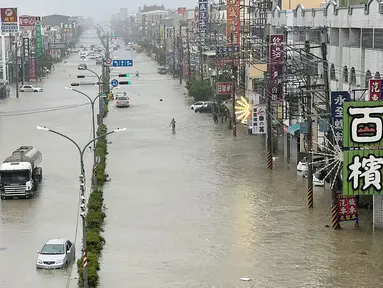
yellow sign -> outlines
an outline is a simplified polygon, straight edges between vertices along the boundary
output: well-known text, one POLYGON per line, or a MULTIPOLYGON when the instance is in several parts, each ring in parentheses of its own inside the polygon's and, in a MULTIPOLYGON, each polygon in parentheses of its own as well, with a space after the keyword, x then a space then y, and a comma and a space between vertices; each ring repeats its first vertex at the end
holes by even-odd
POLYGON ((247 119, 251 118, 251 110, 252 108, 247 99, 243 97, 240 98, 240 99, 236 101, 235 112, 237 117, 242 123, 246 123, 247 121, 247 119))

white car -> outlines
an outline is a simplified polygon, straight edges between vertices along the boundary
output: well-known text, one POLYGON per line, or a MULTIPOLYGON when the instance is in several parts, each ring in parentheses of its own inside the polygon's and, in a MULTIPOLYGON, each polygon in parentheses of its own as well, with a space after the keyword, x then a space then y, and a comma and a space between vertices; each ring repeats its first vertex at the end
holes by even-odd
POLYGON ((64 239, 56 238, 58 239, 52 239, 48 240, 41 250, 42 251, 37 251, 38 255, 36 262, 36 269, 56 269, 67 268, 70 263, 74 263, 76 258, 75 255, 75 244, 68 240, 64 239))
POLYGON ((42 88, 31 85, 22 85, 21 87, 20 85, 19 91, 22 92, 43 92, 43 89, 42 88))
POLYGON ((116 107, 129 107, 130 103, 129 102, 129 98, 125 95, 118 95, 118 92, 115 96, 115 103, 116 107))
POLYGON ((206 102, 204 101, 200 101, 196 102, 190 106, 191 111, 192 110, 196 110, 195 109, 203 106, 206 102))

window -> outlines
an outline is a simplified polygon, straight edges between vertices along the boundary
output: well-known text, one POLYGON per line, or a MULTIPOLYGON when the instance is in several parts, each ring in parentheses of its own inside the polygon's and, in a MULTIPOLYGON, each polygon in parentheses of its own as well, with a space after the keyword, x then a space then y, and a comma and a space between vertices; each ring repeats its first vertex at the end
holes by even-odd
POLYGON ((356 72, 354 67, 352 67, 351 70, 351 75, 350 79, 351 85, 354 85, 355 87, 356 83, 356 72))
POLYGON ((374 49, 383 49, 383 29, 374 29, 374 49))
POLYGON ((380 81, 381 77, 381 76, 379 72, 377 71, 374 76, 374 79, 379 79, 380 81))
POLYGON ((368 88, 369 86, 369 82, 372 78, 372 74, 371 74, 370 70, 367 70, 365 80, 365 88, 368 88))
POLYGON ((347 66, 344 66, 343 71, 343 82, 348 83, 349 81, 349 75, 347 66))
POLYGON ((372 49, 373 47, 373 29, 367 28, 369 29, 362 29, 362 48, 368 48, 372 49))
POLYGON ((330 69, 330 80, 336 80, 336 75, 335 68, 334 64, 331 64, 330 69))

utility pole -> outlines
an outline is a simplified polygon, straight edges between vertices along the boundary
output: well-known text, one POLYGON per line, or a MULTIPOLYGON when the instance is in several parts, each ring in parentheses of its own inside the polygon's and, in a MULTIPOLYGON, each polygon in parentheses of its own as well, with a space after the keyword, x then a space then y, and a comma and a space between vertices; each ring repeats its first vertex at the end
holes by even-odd
POLYGON ((21 37, 21 42, 22 40, 21 46, 22 44, 21 49, 22 47, 21 52, 21 66, 22 72, 21 85, 24 85, 25 75, 25 56, 26 52, 25 41, 23 37, 21 37))
POLYGON ((180 26, 179 31, 178 43, 179 55, 179 74, 180 84, 182 84, 183 80, 183 47, 182 38, 182 34, 181 29, 182 31, 182 26, 180 26))
POLYGON ((186 31, 186 35, 187 51, 187 57, 188 61, 187 59, 188 71, 188 79, 191 79, 191 59, 190 50, 189 35, 189 31, 187 27, 186 31))
POLYGON ((200 41, 199 50, 199 55, 200 69, 200 73, 201 81, 205 80, 204 79, 203 70, 203 54, 202 56, 203 51, 202 47, 202 43, 200 41))
POLYGON ((311 77, 310 72, 311 74, 311 64, 310 47, 310 43, 307 39, 305 42, 305 52, 308 59, 306 63, 306 73, 307 107, 307 111, 308 133, 307 139, 308 145, 307 151, 308 153, 307 161, 308 167, 307 180, 308 178, 308 189, 307 193, 308 199, 308 208, 313 208, 313 166, 312 161, 313 163, 312 150, 312 134, 313 130, 312 115, 312 96, 311 77))
POLYGON ((176 65, 175 61, 176 59, 176 30, 175 25, 172 30, 173 44, 173 64, 172 62, 173 70, 173 78, 175 78, 175 73, 176 73, 175 69, 176 65))
POLYGON ((16 81, 16 98, 19 98, 19 65, 18 60, 19 46, 18 48, 19 41, 19 37, 16 33, 15 38, 15 63, 16 81))
MULTIPOLYGON (((235 138, 237 136, 236 127, 236 115, 235 110, 236 102, 235 95, 237 80, 237 67, 235 61, 233 48, 231 52, 232 74, 232 85, 231 89, 232 105, 232 133, 235 138)), ((233 43, 234 37, 232 32, 230 37, 231 39, 231 44, 233 43)))
MULTIPOLYGON (((326 112, 328 119, 328 123, 331 123, 330 89, 329 80, 328 64, 327 57, 327 46, 326 42, 322 42, 321 48, 323 63, 323 74, 325 90, 325 94, 326 112)), ((336 190, 338 185, 336 185, 338 181, 340 181, 339 177, 335 172, 331 172, 330 179, 330 183, 335 183, 335 185, 330 186, 331 190, 331 217, 332 229, 337 230, 341 228, 339 220, 338 212, 337 197, 337 192, 336 190)), ((329 130, 328 132, 329 136, 329 140, 331 145, 335 145, 335 135, 329 130)))
MULTIPOLYGON (((163 59, 164 59, 163 61, 165 69, 167 65, 166 52, 167 50, 166 31, 166 27, 167 26, 163 25, 164 32, 163 35, 163 39, 161 39, 161 43, 163 40, 163 59)), ((160 37, 162 38, 162 34, 160 37)))
POLYGON ((88 272, 87 251, 87 236, 86 217, 85 213, 86 209, 85 186, 85 172, 83 166, 83 161, 81 158, 81 170, 82 170, 81 174, 79 178, 80 180, 81 202, 81 207, 80 205, 81 211, 82 211, 80 215, 82 219, 83 245, 82 253, 83 263, 82 262, 83 268, 83 287, 85 288, 89 288, 88 279, 88 272))
POLYGON ((271 118, 272 113, 271 100, 272 95, 271 86, 270 80, 271 78, 269 74, 271 70, 271 56, 269 51, 270 49, 270 29, 269 32, 266 38, 268 58, 268 70, 267 68, 268 73, 265 73, 265 82, 264 80, 265 85, 266 97, 267 123, 267 157, 267 168, 270 170, 274 169, 273 168, 273 156, 272 129, 272 116, 271 118))

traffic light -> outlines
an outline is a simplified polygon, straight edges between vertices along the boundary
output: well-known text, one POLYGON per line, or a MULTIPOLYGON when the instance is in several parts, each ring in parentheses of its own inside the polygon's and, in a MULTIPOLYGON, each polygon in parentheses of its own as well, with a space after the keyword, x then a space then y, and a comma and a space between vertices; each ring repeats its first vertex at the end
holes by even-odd
POLYGON ((130 74, 119 74, 118 76, 120 77, 129 78, 130 76, 130 74))
POLYGON ((121 85, 131 85, 131 81, 122 81, 118 83, 121 85))

